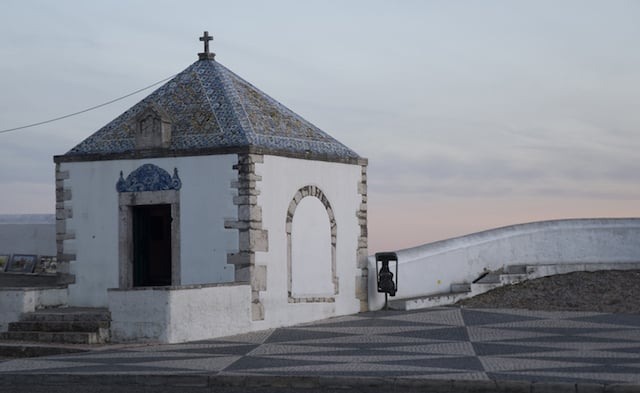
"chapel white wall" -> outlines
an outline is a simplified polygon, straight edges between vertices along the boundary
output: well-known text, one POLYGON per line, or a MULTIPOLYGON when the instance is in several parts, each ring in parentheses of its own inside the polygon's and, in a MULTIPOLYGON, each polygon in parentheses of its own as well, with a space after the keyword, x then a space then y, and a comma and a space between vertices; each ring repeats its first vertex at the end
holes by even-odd
MULTIPOLYGON (((628 218, 626 219, 581 219, 559 220, 529 223, 494 229, 469 235, 396 251, 399 263, 397 299, 414 297, 449 292, 451 283, 470 283, 485 271, 494 271, 509 265, 533 265, 575 263, 609 263, 640 262, 640 218, 628 218)), ((369 307, 373 310, 380 309, 384 303, 384 295, 376 292, 375 257, 369 257, 369 307)))
POLYGON ((51 287, 49 288, 0 288, 0 332, 7 331, 9 323, 18 321, 23 314, 31 312, 41 308, 62 306, 67 304, 67 299, 68 293, 66 288, 61 288, 51 287))
POLYGON ((114 289, 108 291, 109 307, 112 319, 111 326, 111 338, 112 342, 145 341, 168 343, 175 343, 219 337, 243 333, 251 330, 250 306, 251 287, 247 284, 230 284, 183 286, 179 288, 158 287, 154 288, 114 289))
MULTIPOLYGON (((357 260, 358 236, 360 229, 356 215, 362 198, 358 193, 358 184, 361 180, 361 166, 356 165, 270 156, 265 155, 263 163, 256 165, 256 173, 262 177, 257 186, 260 190, 257 203, 262 207, 262 227, 268 231, 268 252, 256 252, 256 265, 267 265, 267 282, 266 291, 260 292, 260 300, 264 307, 264 321, 253 321, 253 330, 282 326, 359 312, 360 302, 355 296, 356 277, 361 273, 357 268, 357 260), (316 186, 324 193, 332 207, 337 225, 336 256, 336 272, 339 292, 335 297, 335 302, 292 303, 288 302, 287 282, 288 281, 286 222, 288 208, 297 191, 308 185, 316 186)), ((323 223, 322 213, 316 208, 312 213, 298 217, 302 220, 316 220, 323 223)), ((320 247, 315 251, 320 255, 326 255, 327 241, 311 242, 308 247, 320 247)), ((308 273, 299 273, 310 281, 314 279, 314 269, 310 269, 308 273)), ((313 222, 303 222, 297 221, 296 226, 315 226, 313 222)), ((329 236, 329 231, 321 231, 325 236, 329 236)))
POLYGON ((171 174, 176 167, 183 185, 180 191, 180 239, 181 285, 229 282, 234 280, 234 267, 227 264, 227 253, 234 252, 238 249, 237 231, 224 229, 224 220, 237 218, 237 208, 233 203, 234 190, 230 188, 231 182, 237 180, 237 172, 232 169, 237 160, 237 155, 218 155, 214 156, 174 157, 139 160, 122 160, 60 163, 60 172, 68 171, 68 177, 64 182, 65 192, 70 192, 70 198, 64 202, 66 208, 71 208, 71 216, 65 220, 65 230, 69 238, 64 241, 64 253, 76 256, 70 263, 70 272, 76 276, 76 283, 69 287, 69 300, 71 305, 86 306, 107 306, 107 288, 117 288, 119 284, 118 251, 119 240, 118 225, 118 196, 116 186, 121 170, 125 177, 140 166, 148 163, 158 166, 171 174))

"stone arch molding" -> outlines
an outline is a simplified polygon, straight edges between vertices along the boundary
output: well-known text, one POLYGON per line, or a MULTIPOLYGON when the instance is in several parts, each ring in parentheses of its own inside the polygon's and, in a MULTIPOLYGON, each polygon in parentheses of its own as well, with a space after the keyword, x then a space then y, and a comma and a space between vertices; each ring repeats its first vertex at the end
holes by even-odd
POLYGON ((335 302, 334 296, 338 294, 339 290, 338 279, 336 269, 337 224, 333 210, 329 201, 322 190, 316 186, 308 185, 299 189, 295 194, 289 205, 287 213, 286 222, 287 256, 287 281, 288 299, 289 303, 335 302), (330 231, 330 261, 311 261, 313 263, 318 262, 326 267, 325 262, 330 270, 330 293, 325 293, 317 295, 297 294, 295 290, 294 275, 294 267, 303 268, 303 261, 298 261, 294 260, 294 243, 296 240, 296 233, 292 233, 294 230, 294 219, 296 211, 303 200, 308 197, 317 199, 325 209, 330 231))

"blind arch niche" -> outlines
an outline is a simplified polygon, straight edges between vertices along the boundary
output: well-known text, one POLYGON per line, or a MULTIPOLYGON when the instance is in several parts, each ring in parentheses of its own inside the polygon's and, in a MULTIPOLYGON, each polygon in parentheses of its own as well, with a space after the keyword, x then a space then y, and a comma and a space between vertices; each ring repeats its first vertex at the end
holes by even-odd
POLYGON ((287 248, 288 298, 290 303, 307 302, 335 302, 334 296, 338 294, 338 281, 336 273, 336 252, 337 226, 332 207, 323 192, 317 186, 306 186, 297 191, 289 206, 286 222, 287 248))

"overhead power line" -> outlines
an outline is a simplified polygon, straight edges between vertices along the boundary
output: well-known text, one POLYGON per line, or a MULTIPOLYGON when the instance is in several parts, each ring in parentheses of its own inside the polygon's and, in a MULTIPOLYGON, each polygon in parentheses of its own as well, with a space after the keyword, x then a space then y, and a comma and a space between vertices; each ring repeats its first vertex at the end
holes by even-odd
POLYGON ((151 88, 168 80, 174 77, 176 75, 173 75, 164 79, 142 88, 132 92, 125 95, 111 100, 98 105, 93 106, 74 113, 69 114, 51 119, 18 127, 8 129, 0 130, 0 134, 19 130, 33 127, 57 121, 71 117, 91 111, 108 105, 124 99, 141 92, 151 88))

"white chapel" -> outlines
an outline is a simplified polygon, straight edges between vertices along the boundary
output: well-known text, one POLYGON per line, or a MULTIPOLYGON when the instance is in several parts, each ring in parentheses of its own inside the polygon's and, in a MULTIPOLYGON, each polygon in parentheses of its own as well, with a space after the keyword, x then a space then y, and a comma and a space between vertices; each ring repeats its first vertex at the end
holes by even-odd
POLYGON ((198 60, 154 92, 63 155, 55 156, 57 255, 60 269, 74 276, 76 281, 68 287, 68 304, 73 306, 106 307, 111 313, 111 341, 150 340, 164 342, 183 342, 294 324, 367 310, 367 213, 366 160, 216 61, 209 49, 210 36, 206 32, 201 39, 206 45, 198 60))

